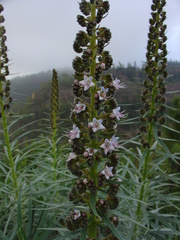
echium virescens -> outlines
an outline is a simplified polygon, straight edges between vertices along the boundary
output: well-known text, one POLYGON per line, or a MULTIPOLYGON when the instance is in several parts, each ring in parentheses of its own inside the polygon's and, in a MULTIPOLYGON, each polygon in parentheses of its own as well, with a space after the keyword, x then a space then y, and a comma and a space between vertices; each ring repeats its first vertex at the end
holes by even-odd
MULTIPOLYGON (((0 117, 2 117, 2 112, 8 110, 10 107, 10 103, 12 100, 12 98, 10 96, 10 81, 8 80, 6 80, 6 78, 9 74, 8 65, 7 65, 9 61, 7 55, 7 47, 5 43, 7 38, 5 35, 6 31, 4 26, 2 26, 2 24, 4 21, 5 20, 3 16, 1 14, 0 17, 0 96, 1 108, 0 117)), ((3 10, 3 7, 0 3, 0 15, 3 10)))
MULTIPOLYGON (((4 133, 5 142, 6 148, 6 152, 8 157, 13 184, 15 189, 17 190, 18 185, 17 183, 17 179, 15 170, 15 166, 12 155, 9 136, 8 132, 7 121, 7 116, 12 114, 8 111, 10 107, 10 103, 12 102, 12 99, 10 95, 10 81, 6 79, 9 74, 8 63, 9 62, 7 54, 7 47, 5 43, 7 39, 6 34, 5 36, 6 31, 4 26, 2 24, 5 20, 3 16, 1 14, 3 10, 4 10, 2 5, 0 3, 0 121, 2 118, 2 122, 4 133)), ((18 191, 16 191, 16 196, 18 196, 18 191)))
MULTIPOLYGON (((166 18, 166 12, 163 10, 166 3, 166 0, 153 0, 153 3, 151 7, 152 11, 152 17, 149 21, 150 25, 149 28, 147 49, 146 58, 146 64, 145 71, 148 78, 143 83, 145 89, 141 98, 144 103, 144 107, 140 111, 141 117, 141 121, 143 124, 140 129, 143 134, 142 143, 144 148, 152 146, 154 140, 153 137, 153 125, 165 124, 165 118, 163 114, 166 108, 165 105, 165 99, 164 94, 166 93, 166 89, 164 80, 167 76, 166 66, 167 64, 167 55, 166 42, 167 38, 165 34, 167 26, 163 23, 166 18)), ((160 131, 157 132, 160 134, 160 131)))
POLYGON ((58 81, 58 77, 57 73, 55 69, 53 69, 53 75, 51 85, 51 92, 50 109, 50 116, 52 135, 52 143, 53 153, 52 166, 54 173, 54 180, 56 180, 57 176, 57 156, 56 152, 57 152, 56 140, 57 134, 57 126, 59 107, 59 90, 58 81))
POLYGON ((150 167, 149 163, 155 158, 155 153, 153 146, 157 140, 157 138, 160 134, 160 125, 164 124, 165 122, 164 112, 166 108, 164 95, 166 92, 165 81, 164 81, 167 76, 166 66, 167 64, 167 55, 166 42, 167 38, 165 34, 167 26, 164 23, 166 17, 166 13, 164 9, 166 2, 165 0, 153 0, 151 7, 152 12, 151 15, 152 16, 149 21, 150 25, 149 28, 147 48, 146 59, 146 65, 145 70, 147 78, 143 83, 144 87, 143 94, 141 98, 145 106, 140 110, 142 126, 140 127, 141 135, 141 143, 145 149, 144 151, 145 155, 143 164, 143 168, 141 181, 142 185, 140 191, 136 214, 138 219, 141 215, 141 201, 146 201, 145 196, 145 192, 149 178, 148 171, 150 167))
POLYGON ((125 87, 125 85, 121 83, 119 79, 113 79, 112 75, 106 72, 111 66, 113 62, 111 55, 104 49, 111 39, 111 33, 109 29, 100 26, 100 22, 107 14, 110 6, 108 1, 99 0, 83 1, 78 4, 83 15, 77 15, 77 21, 87 31, 78 31, 73 45, 74 51, 82 55, 76 57, 73 61, 73 67, 75 71, 74 76, 73 92, 75 96, 74 103, 74 108, 71 114, 71 119, 73 123, 73 128, 68 134, 72 149, 67 161, 68 169, 78 178, 75 185, 69 195, 69 199, 75 204, 79 203, 88 210, 83 212, 75 208, 67 218, 66 221, 67 228, 72 231, 83 227, 86 231, 87 239, 98 239, 98 236, 103 236, 107 239, 118 239, 116 233, 114 237, 110 229, 118 225, 118 217, 110 215, 107 211, 118 207, 119 200, 116 195, 119 189, 120 181, 116 175, 116 169, 119 160, 118 151, 119 146, 118 141, 119 137, 115 137, 117 125, 117 121, 125 117, 124 113, 120 112, 120 108, 113 97, 115 91, 125 87), (104 222, 110 223, 106 227, 104 222), (104 216, 106 216, 106 220, 104 221, 104 216))

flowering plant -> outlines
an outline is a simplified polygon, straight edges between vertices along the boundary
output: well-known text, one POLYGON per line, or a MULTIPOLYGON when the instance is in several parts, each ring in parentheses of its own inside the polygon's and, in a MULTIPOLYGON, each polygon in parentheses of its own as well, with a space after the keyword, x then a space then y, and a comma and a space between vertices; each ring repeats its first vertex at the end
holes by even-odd
POLYGON ((99 228, 105 236, 114 237, 115 240, 119 235, 112 233, 114 226, 114 219, 118 220, 117 216, 108 216, 109 225, 106 230, 109 229, 105 235, 103 229, 103 214, 109 210, 117 208, 119 200, 116 196, 120 183, 116 175, 116 167, 119 161, 118 152, 119 145, 118 143, 119 137, 115 137, 117 125, 117 121, 126 116, 120 109, 113 96, 116 90, 122 89, 126 86, 117 79, 113 79, 112 75, 106 72, 111 66, 113 62, 112 58, 108 51, 104 50, 105 46, 109 43, 111 36, 110 30, 99 25, 109 10, 109 2, 101 0, 97 1, 92 0, 90 1, 81 1, 79 5, 81 12, 86 16, 80 15, 77 16, 77 20, 80 25, 86 29, 86 31, 79 31, 73 45, 75 52, 82 54, 80 58, 78 55, 73 61, 73 67, 75 71, 74 78, 73 92, 75 96, 74 103, 74 108, 71 114, 71 119, 73 123, 73 129, 68 132, 67 135, 71 144, 72 151, 68 157, 67 165, 69 169, 78 179, 69 196, 70 201, 79 202, 84 206, 88 207, 90 211, 82 212, 75 208, 66 220, 66 224, 69 230, 74 230, 74 225, 76 225, 76 229, 84 226, 87 230, 87 236, 91 239, 96 239, 99 228))

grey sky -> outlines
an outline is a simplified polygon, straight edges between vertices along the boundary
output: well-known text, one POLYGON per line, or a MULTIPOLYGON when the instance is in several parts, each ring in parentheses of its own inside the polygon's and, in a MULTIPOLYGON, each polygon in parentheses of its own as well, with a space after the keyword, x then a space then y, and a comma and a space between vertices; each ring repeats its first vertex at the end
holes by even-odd
MULTIPOLYGON (((9 49, 8 55, 11 60, 11 64, 10 68, 11 74, 22 75, 43 71, 67 67, 71 67, 72 59, 76 55, 73 50, 72 45, 76 34, 81 28, 76 21, 77 14, 80 14, 78 0, 1 0, 5 10, 3 13, 6 19, 5 24, 8 40, 7 45, 9 49)), ((133 64, 134 60, 140 66, 145 59, 147 36, 149 23, 151 0, 109 0, 111 8, 108 17, 102 21, 101 25, 110 28, 112 33, 112 37, 110 44, 107 48, 110 52, 114 60, 114 64, 117 65, 119 61, 126 66, 129 61, 133 64)), ((167 0, 167 5, 166 9, 168 17, 166 23, 168 26, 167 34, 168 38, 167 44, 169 53, 168 59, 176 60, 180 61, 180 0, 167 0)))

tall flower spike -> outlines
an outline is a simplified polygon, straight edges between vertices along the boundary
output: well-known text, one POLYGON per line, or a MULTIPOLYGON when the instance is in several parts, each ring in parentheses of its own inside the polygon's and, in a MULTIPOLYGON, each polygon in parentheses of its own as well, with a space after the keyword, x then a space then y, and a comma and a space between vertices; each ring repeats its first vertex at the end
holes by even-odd
MULTIPOLYGON (((166 0, 152 0, 151 10, 152 10, 149 29, 148 38, 146 58, 146 65, 145 70, 147 78, 144 82, 144 90, 141 99, 144 105, 140 110, 140 119, 143 125, 140 127, 141 137, 141 141, 143 148, 147 148, 143 154, 143 167, 141 176, 141 187, 140 189, 136 212, 136 221, 138 222, 143 213, 142 212, 142 202, 146 202, 147 191, 147 182, 150 182, 149 175, 150 177, 149 170, 150 164, 156 157, 156 150, 152 148, 157 140, 157 136, 161 131, 156 129, 160 129, 160 124, 164 124, 165 121, 164 112, 166 108, 164 95, 166 91, 165 83, 164 81, 167 76, 166 66, 167 60, 166 55, 167 57, 166 42, 167 38, 165 34, 166 30, 166 26, 164 22, 166 18, 166 12, 164 11, 164 7, 166 3, 166 0)), ((140 233, 137 233, 138 225, 135 225, 134 232, 135 237, 140 233)))
MULTIPOLYGON (((149 133, 149 129, 152 129, 153 124, 160 125, 165 123, 164 112, 166 108, 164 95, 166 92, 165 79, 167 76, 166 66, 167 64, 167 55, 166 42, 167 38, 165 34, 167 26, 164 23, 166 17, 166 13, 164 9, 166 2, 165 0, 158 1, 154 1, 151 7, 152 11, 151 16, 152 16, 149 21, 150 27, 149 25, 148 41, 147 46, 146 61, 146 65, 145 70, 147 78, 143 83, 144 87, 143 94, 141 98, 145 106, 140 110, 142 126, 141 126, 140 130, 142 134, 142 138, 141 142, 145 148, 151 146, 153 140, 149 133)), ((160 134, 160 131, 157 132, 160 134)))
MULTIPOLYGON (((4 26, 2 26, 2 22, 3 24, 5 20, 3 16, 1 14, 0 17, 0 64, 0 99, 1 105, 0 116, 1 119, 2 115, 2 111, 6 111, 9 110, 10 106, 10 104, 12 101, 12 99, 10 95, 10 81, 6 79, 9 74, 8 64, 9 60, 7 56, 7 47, 5 43, 7 38, 5 35, 6 31, 4 26)), ((0 3, 0 14, 3 10, 3 7, 0 3)))
POLYGON ((53 69, 53 74, 51 88, 51 92, 50 113, 51 117, 50 118, 51 123, 52 135, 53 157, 52 169, 54 170, 54 179, 56 182, 57 174, 57 148, 56 143, 57 127, 57 123, 59 115, 58 110, 59 112, 59 93, 58 78, 57 73, 55 69, 53 69))
POLYGON ((57 128, 57 123, 59 107, 59 93, 58 78, 57 73, 55 69, 53 69, 53 73, 51 89, 51 105, 50 103, 51 109, 51 127, 53 130, 57 128))
POLYGON ((4 26, 2 26, 2 22, 3 24, 5 20, 4 18, 1 14, 3 10, 3 7, 1 3, 0 6, 0 121, 2 117, 2 122, 6 147, 6 153, 7 157, 8 157, 10 170, 14 187, 16 193, 16 197, 18 197, 18 191, 17 189, 18 187, 15 163, 12 154, 11 146, 9 136, 7 122, 7 117, 12 114, 8 111, 10 107, 10 103, 12 102, 12 99, 10 95, 10 81, 6 79, 9 74, 8 63, 9 61, 7 55, 7 47, 5 43, 7 39, 6 34, 5 36, 6 31, 4 26))
MULTIPOLYGON (((76 185, 72 190, 68 198, 75 203, 80 202, 84 207, 90 209, 87 213, 88 221, 85 221, 87 228, 87 239, 97 239, 98 227, 97 223, 102 221, 101 214, 109 209, 115 209, 118 205, 118 201, 115 196, 119 187, 110 184, 110 181, 116 181, 116 177, 115 173, 119 158, 117 152, 119 148, 118 142, 119 138, 115 136, 116 132, 117 121, 125 116, 118 106, 113 97, 115 90, 121 90, 126 86, 117 79, 114 80, 112 76, 106 72, 111 66, 113 62, 112 58, 108 51, 104 50, 111 38, 111 34, 110 30, 100 25, 101 21, 105 16, 109 9, 109 2, 102 0, 89 0, 91 1, 82 0, 79 4, 81 12, 85 15, 77 15, 77 21, 81 27, 85 27, 85 31, 80 30, 76 37, 73 46, 74 50, 82 56, 76 56, 72 64, 75 71, 74 76, 73 92, 75 96, 74 107, 71 112, 71 119, 73 123, 73 129, 67 134, 71 145, 72 151, 67 159, 67 166, 72 173, 79 178, 76 185), (100 188, 103 188, 105 194, 102 199, 102 193, 100 194, 100 188), (113 198, 108 196, 113 192, 113 198)), ((76 224, 76 228, 82 228, 81 221, 80 211, 77 208, 76 210, 72 221, 72 215, 67 217, 67 228, 73 232, 72 223, 76 224), (77 212, 78 219, 75 214, 77 212)), ((109 217, 113 218, 112 214, 108 213, 109 217)), ((103 222, 102 227, 106 224, 103 222)))

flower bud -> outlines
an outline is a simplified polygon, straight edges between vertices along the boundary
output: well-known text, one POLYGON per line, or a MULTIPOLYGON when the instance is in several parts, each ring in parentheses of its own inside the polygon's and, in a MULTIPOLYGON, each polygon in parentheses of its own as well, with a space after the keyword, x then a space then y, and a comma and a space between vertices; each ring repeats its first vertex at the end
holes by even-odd
POLYGON ((91 4, 84 0, 80 3, 79 2, 79 7, 82 13, 87 16, 90 14, 91 10, 91 4))
POLYGON ((85 27, 87 25, 86 20, 82 15, 78 15, 77 18, 77 22, 81 25, 79 26, 85 27))

